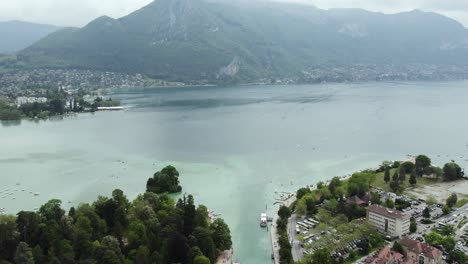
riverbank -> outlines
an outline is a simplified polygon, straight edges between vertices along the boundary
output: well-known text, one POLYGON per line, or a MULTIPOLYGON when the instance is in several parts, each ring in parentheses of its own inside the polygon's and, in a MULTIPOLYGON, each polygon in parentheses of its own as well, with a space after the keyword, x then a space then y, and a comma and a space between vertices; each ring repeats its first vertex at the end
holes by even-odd
MULTIPOLYGON (((277 222, 279 218, 279 217, 277 213, 275 213, 273 217, 273 219, 270 226, 270 234, 272 250, 273 259, 272 259, 274 264, 280 264, 280 259, 279 252, 280 248, 278 244, 278 243, 277 222)), ((296 196, 292 195, 281 203, 280 206, 284 206, 289 207, 296 201, 296 196)))

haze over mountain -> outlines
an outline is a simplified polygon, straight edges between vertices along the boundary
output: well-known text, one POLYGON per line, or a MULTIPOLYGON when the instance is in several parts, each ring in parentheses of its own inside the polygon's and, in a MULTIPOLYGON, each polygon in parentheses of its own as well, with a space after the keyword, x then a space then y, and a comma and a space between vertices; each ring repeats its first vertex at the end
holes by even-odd
POLYGON ((38 40, 59 29, 59 27, 48 25, 32 23, 20 21, 9 21, 5 22, 0 22, 0 53, 13 53, 23 49, 38 41, 38 40))
POLYGON ((183 81, 208 81, 230 79, 241 81, 250 81, 264 78, 289 77, 297 76, 314 69, 323 67, 357 65, 406 65, 410 64, 463 65, 468 64, 468 30, 455 20, 433 13, 414 11, 391 15, 356 9, 336 9, 324 10, 309 6, 285 3, 255 2, 248 4, 232 4, 226 1, 179 0, 156 0, 147 6, 119 19, 102 16, 82 28, 67 28, 51 34, 20 53, 19 59, 37 67, 65 67, 142 73, 156 78, 183 81))

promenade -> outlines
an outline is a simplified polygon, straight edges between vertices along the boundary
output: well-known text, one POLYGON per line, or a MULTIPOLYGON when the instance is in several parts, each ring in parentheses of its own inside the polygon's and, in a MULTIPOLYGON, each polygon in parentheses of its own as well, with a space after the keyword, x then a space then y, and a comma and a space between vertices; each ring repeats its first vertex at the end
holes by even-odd
MULTIPOLYGON (((275 213, 270 228, 271 241, 272 245, 273 263, 278 264, 280 263, 279 249, 278 240, 278 236, 277 232, 276 223, 279 217, 276 211, 275 213)), ((296 196, 294 195, 283 201, 282 205, 288 206, 289 207, 292 203, 296 201, 296 196)))

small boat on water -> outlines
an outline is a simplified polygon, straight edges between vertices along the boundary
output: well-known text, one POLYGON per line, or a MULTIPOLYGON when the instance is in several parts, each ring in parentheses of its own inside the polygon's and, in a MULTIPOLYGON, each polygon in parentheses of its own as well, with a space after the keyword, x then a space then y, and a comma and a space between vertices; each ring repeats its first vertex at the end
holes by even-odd
POLYGON ((266 227, 268 224, 267 214, 265 213, 261 213, 260 220, 260 226, 262 227, 266 227))

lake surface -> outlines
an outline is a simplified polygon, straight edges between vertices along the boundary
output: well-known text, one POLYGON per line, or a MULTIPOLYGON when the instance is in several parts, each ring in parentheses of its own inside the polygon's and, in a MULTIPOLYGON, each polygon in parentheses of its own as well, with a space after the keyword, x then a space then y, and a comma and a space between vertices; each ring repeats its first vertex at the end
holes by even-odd
POLYGON ((259 227, 259 214, 266 210, 270 215, 279 207, 272 204, 278 196, 275 192, 294 191, 303 186, 377 165, 384 160, 405 159, 407 154, 429 154, 438 165, 453 159, 464 167, 468 164, 468 121, 468 82, 444 83, 386 83, 265 86, 165 88, 127 91, 114 96, 123 100, 126 111, 83 114, 68 118, 38 122, 24 121, 19 124, 4 123, 0 128, 0 191, 8 190, 12 195, 0 194, 0 206, 13 214, 20 210, 32 210, 52 198, 61 198, 65 207, 95 200, 99 194, 109 196, 114 188, 121 188, 131 199, 144 191, 147 178, 168 164, 175 165, 179 169, 184 192, 194 194, 196 201, 219 213, 231 227, 235 249, 235 257, 243 264, 271 263, 271 245, 268 231, 259 227))

